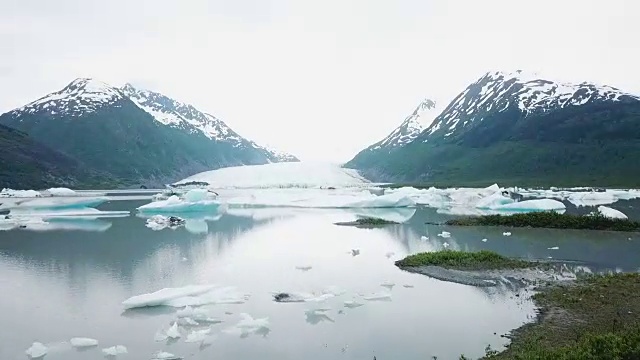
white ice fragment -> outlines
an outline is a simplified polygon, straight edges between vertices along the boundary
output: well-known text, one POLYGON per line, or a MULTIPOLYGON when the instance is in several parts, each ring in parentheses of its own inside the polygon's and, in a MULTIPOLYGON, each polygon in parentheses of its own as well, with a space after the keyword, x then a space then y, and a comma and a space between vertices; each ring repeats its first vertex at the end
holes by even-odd
POLYGON ((548 250, 557 250, 560 248, 557 246, 553 246, 555 247, 549 247, 548 250))
POLYGON ((122 302, 122 305, 127 309, 142 307, 147 307, 169 305, 167 304, 173 300, 182 298, 196 296, 204 294, 215 289, 215 285, 192 285, 178 288, 165 288, 155 292, 151 293, 134 296, 122 302))
POLYGON ((450 238, 451 235, 450 232, 444 231, 437 235, 443 238, 450 238))
POLYGON ((615 219, 628 219, 628 218, 625 214, 618 210, 609 207, 603 206, 599 206, 598 208, 598 212, 599 212, 604 216, 608 218, 615 219))
POLYGON ((169 217, 161 215, 155 215, 147 219, 145 226, 155 231, 162 230, 166 228, 175 229, 182 225, 184 225, 186 221, 184 219, 177 217, 169 217))
POLYGON ((31 198, 40 197, 43 195, 39 192, 34 190, 15 190, 7 188, 3 188, 0 192, 0 198, 6 198, 10 197, 21 198, 31 198))
POLYGON ((512 235, 511 232, 503 232, 503 236, 511 236, 512 235))
POLYGON ((176 320, 176 322, 181 326, 198 326, 199 324, 199 323, 192 319, 188 317, 182 317, 176 320))
POLYGON ((166 332, 167 337, 172 339, 176 339, 181 337, 181 334, 180 334, 177 322, 174 322, 172 325, 166 332))
POLYGON ((180 360, 184 358, 175 355, 171 353, 163 351, 160 351, 155 354, 152 360, 180 360))
POLYGON ((445 242, 443 242, 443 246, 445 249, 449 247, 451 245, 449 243, 445 242))
POLYGON ((420 240, 421 239, 423 241, 427 241, 429 238, 426 236, 421 236, 420 240))
POLYGON ((58 188, 51 188, 47 189, 47 191, 50 195, 55 196, 75 196, 79 195, 75 191, 68 188, 60 187, 58 188))
POLYGON ((487 240, 489 239, 484 238, 480 241, 485 242, 489 241, 487 240))
POLYGON ((364 304, 351 300, 347 300, 349 301, 344 301, 344 307, 349 308, 354 308, 359 307, 364 305, 364 304))
POLYGON ((177 213, 200 212, 209 212, 217 210, 221 205, 220 201, 212 200, 204 200, 193 202, 191 202, 181 199, 177 196, 173 195, 166 200, 155 201, 137 208, 140 213, 153 213, 157 214, 168 213, 177 213))
POLYGON ((102 349, 102 352, 107 356, 117 356, 121 354, 125 354, 128 352, 126 347, 122 345, 116 345, 111 347, 102 349))
MULTIPOLYGON (((29 357, 33 359, 40 358, 46 355, 48 349, 45 345, 39 342, 34 342, 25 352, 29 357)), ((6 190, 5 188, 3 191, 6 190)))
POLYGON ((383 282, 380 286, 388 288, 390 291, 395 285, 396 284, 389 281, 384 281, 386 282, 383 282))
POLYGON ((234 326, 223 330, 225 333, 240 335, 241 337, 246 336, 252 333, 264 333, 269 331, 269 322, 268 317, 263 318, 255 319, 250 315, 246 313, 240 313, 241 320, 234 326))
POLYGON ((90 347, 96 346, 99 344, 98 340, 90 338, 78 337, 70 339, 70 343, 73 347, 77 348, 90 347))
POLYGON ((391 293, 385 292, 379 292, 381 293, 376 293, 366 296, 362 298, 368 301, 391 301, 391 293))
POLYGON ((192 343, 201 342, 205 340, 208 336, 212 330, 209 328, 201 330, 195 330, 188 334, 186 339, 185 340, 186 343, 192 343))

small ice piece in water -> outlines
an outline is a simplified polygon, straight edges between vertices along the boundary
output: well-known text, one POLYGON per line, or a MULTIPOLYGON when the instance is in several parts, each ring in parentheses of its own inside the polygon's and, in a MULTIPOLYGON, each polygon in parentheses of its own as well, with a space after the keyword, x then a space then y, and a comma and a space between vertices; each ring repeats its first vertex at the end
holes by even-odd
POLYGON ((159 351, 161 352, 156 353, 153 358, 152 360, 179 360, 184 359, 171 353, 163 351, 159 351))
POLYGON ((443 242, 443 246, 444 248, 448 248, 450 246, 447 242, 443 242))
POLYGON ((349 308, 356 308, 364 305, 364 304, 356 302, 357 301, 347 300, 349 301, 344 301, 344 307, 349 308))
POLYGON ((296 266, 296 269, 304 272, 308 271, 312 269, 312 266, 296 266))
POLYGON ((166 228, 175 229, 185 224, 186 220, 176 216, 153 215, 148 220, 147 218, 145 226, 155 231, 162 230, 166 228))
POLYGON ((503 236, 511 236, 511 232, 503 232, 503 236))
POLYGON ((240 313, 241 320, 234 326, 223 330, 225 333, 240 335, 241 337, 245 337, 252 333, 257 333, 264 334, 270 332, 269 326, 269 322, 268 317, 263 318, 255 319, 250 315, 246 313, 240 313))
POLYGON ((201 295, 211 291, 216 288, 215 286, 209 285, 192 285, 179 288, 165 288, 155 292, 151 293, 134 296, 122 302, 125 309, 129 309, 141 307, 147 307, 169 305, 174 300, 201 295))
POLYGON ((29 357, 33 359, 40 358, 46 355, 48 349, 45 345, 39 342, 34 342, 25 352, 29 357))
POLYGON ((548 250, 557 250, 560 248, 557 246, 553 246, 555 247, 549 247, 548 250))
POLYGON ((421 236, 420 240, 421 239, 423 241, 427 241, 429 238, 426 236, 421 236))
POLYGON ((160 330, 155 334, 154 339, 157 342, 162 342, 168 339, 168 337, 165 332, 164 330, 160 330))
POLYGON ((91 347, 96 346, 99 344, 98 340, 90 338, 79 337, 75 337, 75 338, 70 339, 70 344, 75 348, 91 347))
POLYGON ((406 288, 414 288, 414 285, 408 284, 404 284, 403 287, 406 288))
POLYGON ((174 339, 180 338, 181 336, 180 332, 179 331, 177 322, 174 322, 172 325, 166 332, 167 337, 174 339))
POLYGON ((68 188, 60 187, 58 188, 53 188, 47 189, 47 191, 50 195, 55 196, 76 196, 78 195, 75 191, 68 188))
POLYGON ((354 256, 354 257, 360 254, 360 250, 358 249, 352 249, 351 252, 352 256, 354 256))
POLYGON ((395 285, 396 284, 388 281, 386 281, 381 284, 380 285, 380 286, 388 288, 390 291, 395 285))
POLYGON ((389 252, 384 255, 388 258, 390 258, 396 254, 393 252, 389 252))
POLYGON ((185 340, 186 343, 193 343, 200 342, 204 341, 206 337, 210 334, 211 330, 210 328, 206 328, 208 329, 199 330, 195 330, 188 334, 186 339, 185 340))
POLYGON ((487 238, 484 238, 480 241, 485 242, 489 241, 488 240, 487 238))
POLYGON ((437 235, 443 238, 450 238, 451 235, 450 232, 444 231, 437 235))
POLYGON ((391 293, 381 292, 380 293, 376 293, 363 297, 365 300, 370 301, 390 301, 391 299, 391 293))
POLYGON ((182 318, 178 318, 176 322, 181 326, 198 326, 199 324, 199 323, 191 318, 187 317, 180 317, 182 318))
POLYGON ((125 354, 128 352, 126 347, 122 345, 118 345, 102 349, 102 352, 107 356, 116 356, 120 354, 125 354))

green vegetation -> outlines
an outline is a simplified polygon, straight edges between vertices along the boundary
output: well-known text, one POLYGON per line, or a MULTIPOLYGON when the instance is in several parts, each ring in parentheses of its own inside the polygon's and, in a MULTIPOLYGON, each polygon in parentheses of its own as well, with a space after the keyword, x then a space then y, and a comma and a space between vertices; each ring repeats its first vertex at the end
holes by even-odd
POLYGON ((614 219, 608 218, 598 212, 593 214, 580 216, 568 214, 560 214, 556 212, 534 212, 528 213, 509 215, 505 216, 501 215, 490 215, 448 220, 445 225, 460 226, 495 226, 518 227, 548 228, 569 229, 606 230, 615 231, 636 231, 640 230, 640 222, 624 219, 614 219))
POLYGON ((354 221, 348 222, 339 222, 335 224, 337 225, 347 226, 366 227, 382 226, 389 225, 394 225, 400 223, 379 218, 366 217, 368 218, 361 218, 354 221))
POLYGON ((640 358, 640 274, 617 274, 613 275, 594 276, 579 281, 575 284, 549 287, 534 296, 534 300, 541 309, 541 316, 538 322, 526 325, 514 332, 512 343, 504 352, 488 351, 484 359, 551 360, 628 360, 640 358))
POLYGON ((476 252, 468 252, 447 250, 441 251, 420 253, 408 256, 402 260, 396 261, 396 265, 400 267, 437 266, 449 269, 462 270, 486 270, 509 269, 535 267, 539 263, 515 259, 511 259, 498 254, 494 252, 484 250, 476 252))

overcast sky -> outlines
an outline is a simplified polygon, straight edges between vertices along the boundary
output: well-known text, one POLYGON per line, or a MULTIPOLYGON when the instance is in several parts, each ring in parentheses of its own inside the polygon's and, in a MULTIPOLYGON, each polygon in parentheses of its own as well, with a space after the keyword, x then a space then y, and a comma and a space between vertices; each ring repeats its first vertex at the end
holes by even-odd
POLYGON ((296 154, 302 159, 346 161, 363 148, 385 136, 407 116, 424 97, 445 103, 487 71, 524 69, 567 80, 605 83, 633 93, 640 93, 640 20, 640 0, 547 0, 529 1, 503 0, 390 0, 191 0, 187 1, 153 0, 1 0, 0 27, 0 112, 8 111, 62 87, 76 77, 91 77, 118 86, 128 82, 171 96, 217 116, 245 137, 296 154))

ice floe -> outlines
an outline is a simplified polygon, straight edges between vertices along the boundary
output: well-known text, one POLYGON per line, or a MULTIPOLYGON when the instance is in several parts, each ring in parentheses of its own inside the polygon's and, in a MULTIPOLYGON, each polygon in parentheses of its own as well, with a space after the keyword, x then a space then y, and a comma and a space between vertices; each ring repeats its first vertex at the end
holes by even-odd
POLYGON ((166 332, 166 336, 171 339, 176 339, 181 337, 181 334, 179 330, 179 326, 178 326, 177 322, 174 322, 169 328, 166 332))
POLYGON ((26 355, 33 359, 35 359, 43 357, 47 354, 48 348, 43 344, 39 342, 34 342, 25 352, 26 355))
POLYGON ((210 327, 205 329, 199 330, 194 330, 188 334, 185 340, 186 343, 200 343, 210 336, 211 331, 210 327))
POLYGON ((348 301, 344 301, 344 307, 349 308, 355 308, 365 305, 362 303, 360 303, 354 300, 346 300, 348 301))
POLYGON ((222 205, 218 200, 203 200, 192 202, 182 199, 175 195, 170 197, 166 200, 154 201, 148 204, 138 207, 137 210, 142 213, 155 214, 177 213, 194 212, 210 212, 215 211, 222 205))
POLYGON ((68 188, 60 187, 56 188, 50 188, 45 191, 52 196, 70 197, 75 196, 79 196, 79 194, 73 190, 68 188))
POLYGON ((226 329, 222 330, 223 332, 234 335, 238 335, 242 337, 245 337, 251 334, 260 334, 264 336, 270 332, 269 323, 269 317, 259 318, 254 318, 250 315, 246 313, 240 313, 241 320, 235 325, 226 329))
POLYGON ((197 306, 212 304, 241 304, 246 302, 248 298, 248 294, 243 294, 238 292, 234 286, 219 287, 214 285, 192 285, 178 288, 165 288, 155 292, 151 293, 134 296, 122 302, 125 309, 130 309, 143 307, 164 306, 176 307, 197 306))
POLYGON ((379 293, 374 293, 363 297, 364 300, 371 301, 391 301, 392 297, 391 293, 387 292, 377 292, 379 293))
POLYGON ((603 206, 599 206, 598 208, 598 212, 604 216, 608 218, 615 219, 628 219, 627 215, 626 215, 620 211, 609 207, 603 206))
POLYGON ((69 340, 72 347, 77 348, 81 348, 98 346, 99 343, 98 340, 90 338, 78 337, 76 337, 69 340))
POLYGON ((185 220, 179 217, 173 216, 168 217, 163 215, 154 215, 146 220, 146 224, 145 226, 155 231, 162 230, 166 228, 175 229, 185 224, 185 220))
POLYGON ((11 197, 18 198, 31 198, 40 197, 43 195, 39 192, 34 190, 16 190, 8 188, 3 188, 0 192, 0 198, 7 198, 11 197))
POLYGON ((121 345, 116 345, 114 346, 102 349, 102 351, 106 356, 110 356, 114 357, 119 355, 128 353, 127 349, 125 346, 121 345))
POLYGON ((158 351, 160 352, 155 353, 152 358, 151 360, 179 360, 184 359, 171 353, 163 351, 158 351))

